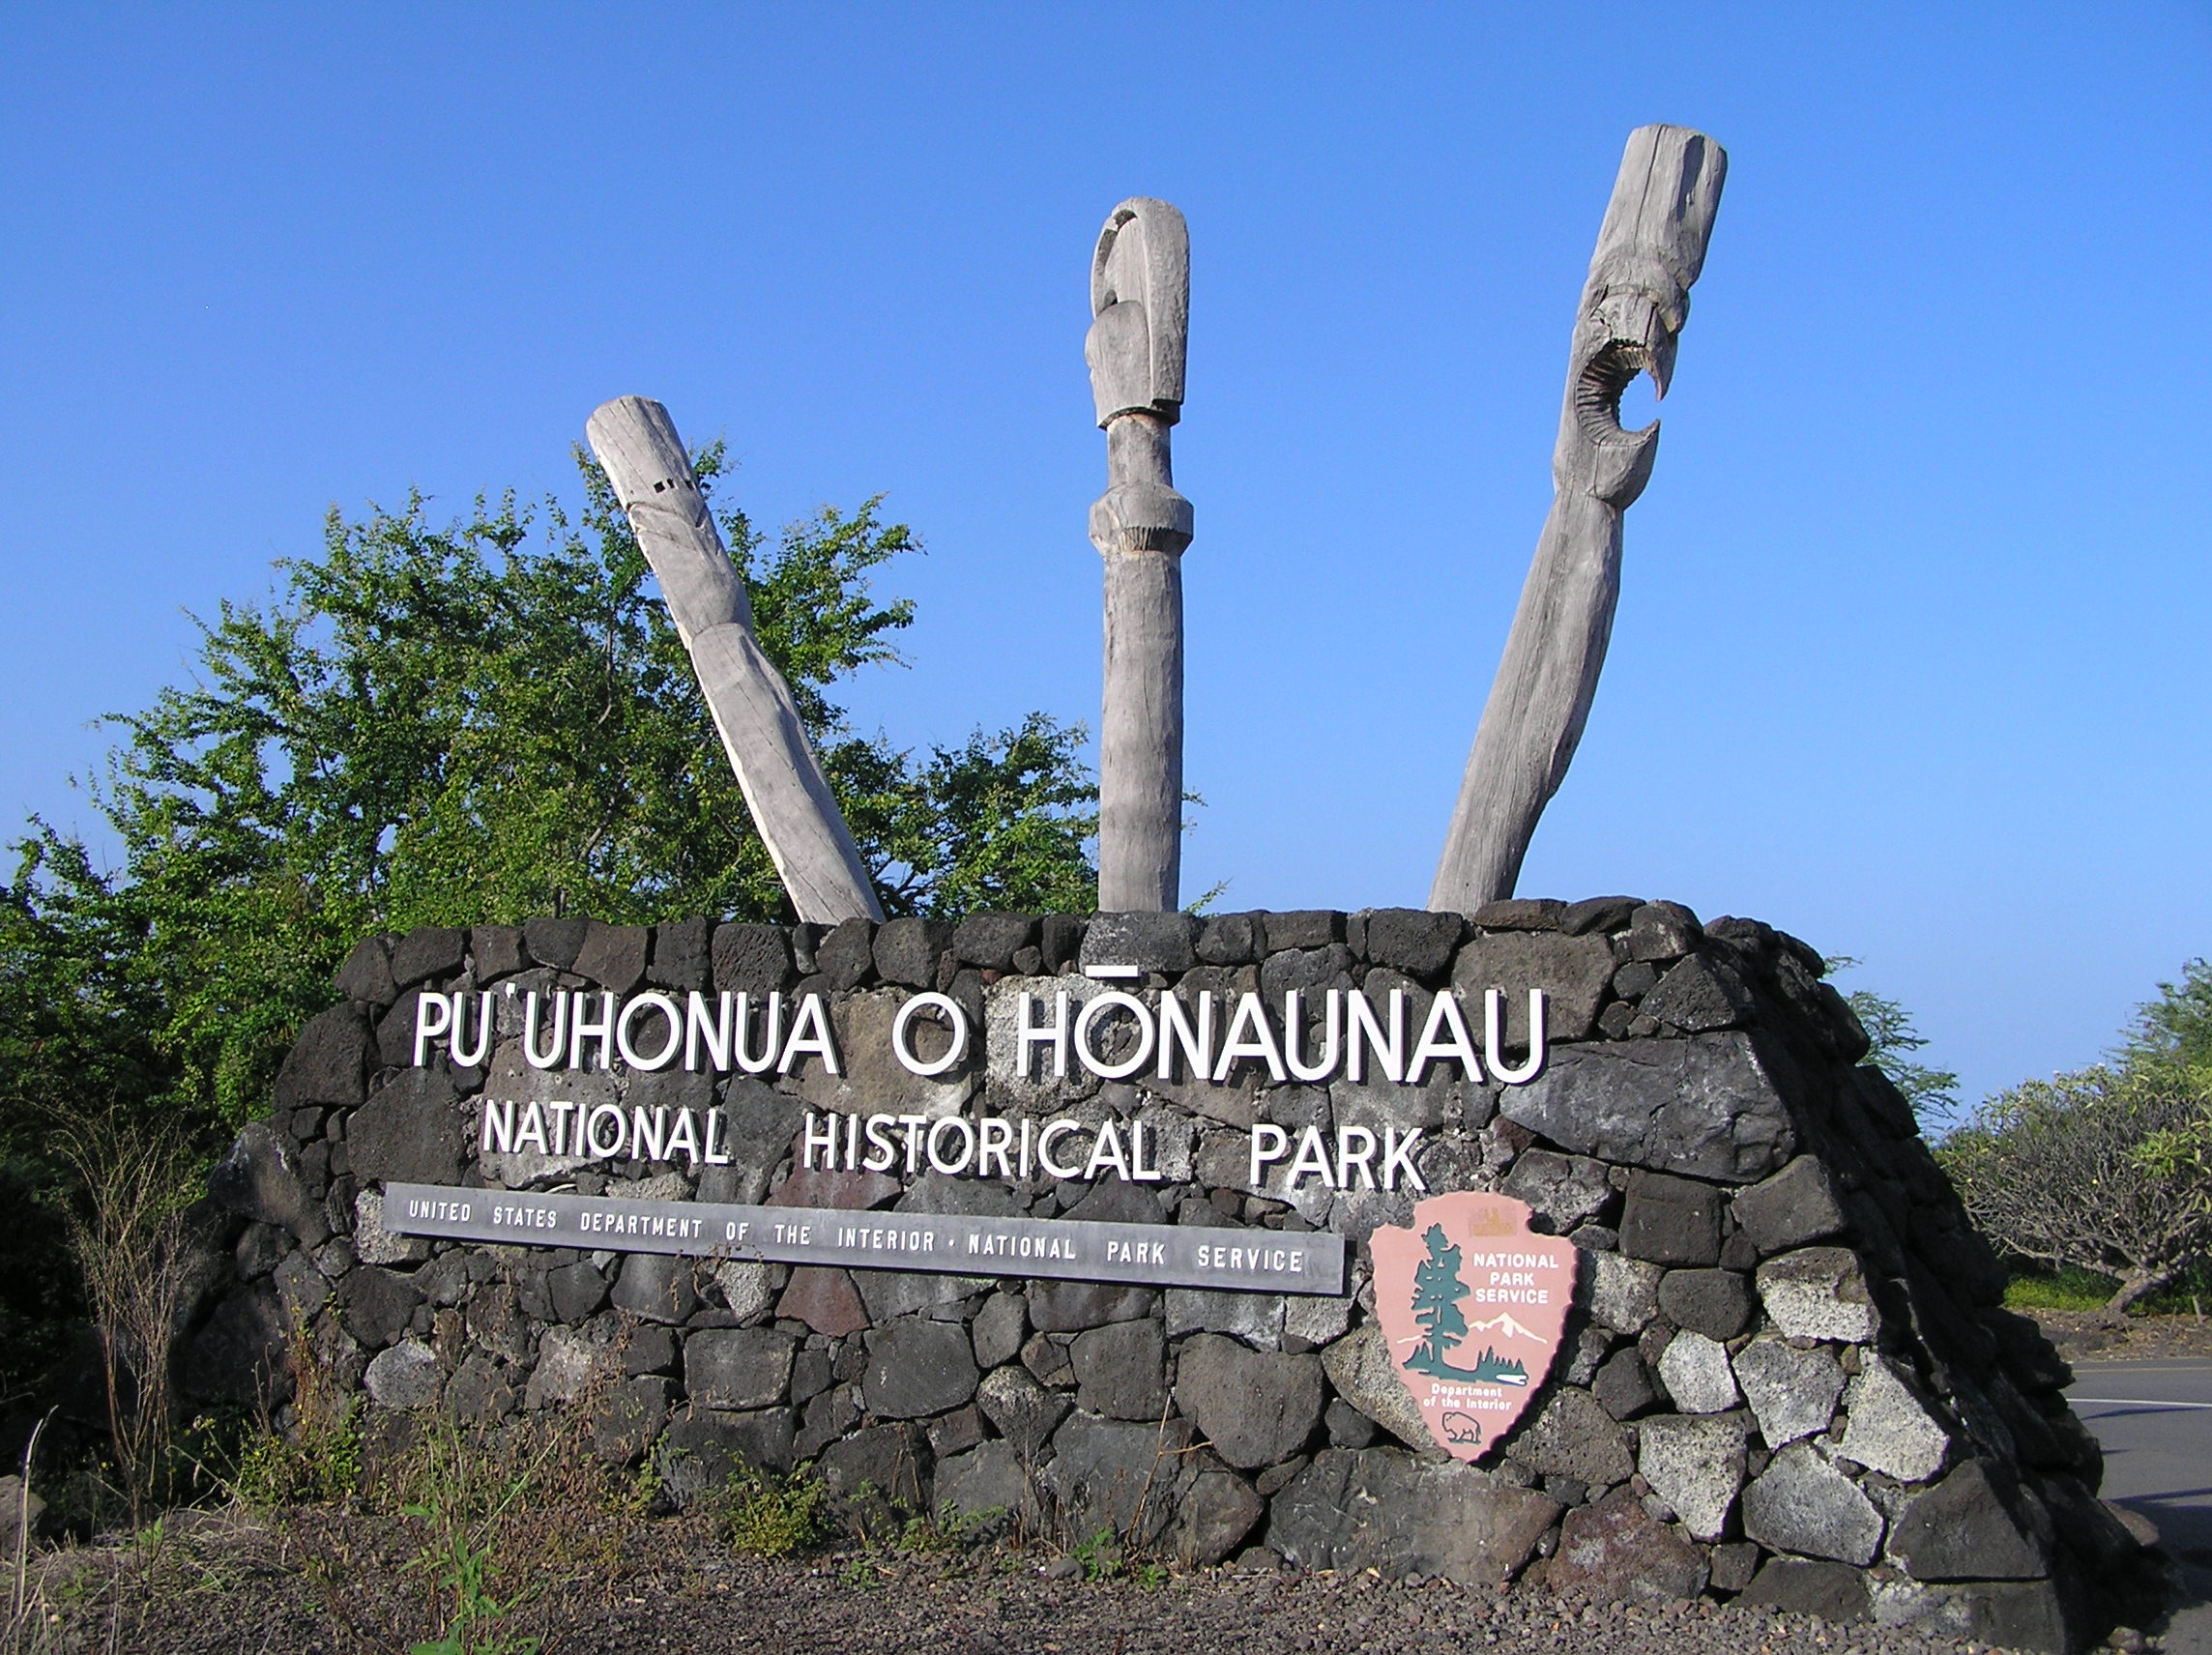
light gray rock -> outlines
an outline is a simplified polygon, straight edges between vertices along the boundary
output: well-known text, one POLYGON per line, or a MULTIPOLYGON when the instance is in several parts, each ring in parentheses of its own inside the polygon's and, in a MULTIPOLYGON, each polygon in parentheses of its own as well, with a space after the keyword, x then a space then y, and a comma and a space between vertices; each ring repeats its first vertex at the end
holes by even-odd
POLYGON ((1451 1461, 1420 1463, 1394 1449, 1343 1450, 1328 1448, 1273 1498, 1268 1544, 1293 1563, 1307 1569, 1333 1568, 1348 1576, 1373 1567, 1386 1580, 1413 1574, 1473 1585, 1499 1586, 1520 1570, 1561 1511, 1558 1503, 1532 1490, 1501 1485, 1482 1470, 1451 1461))
POLYGON ((1543 1072, 1525 1085, 1507 1089, 1499 1107, 1502 1116, 1571 1150, 1615 1162, 1730 1183, 1752 1182, 1783 1168, 1797 1147, 1796 1129, 1773 1073, 1750 1034, 1733 1031, 1675 1039, 1630 1039, 1555 1049, 1543 1072))
POLYGON ((1597 1218, 1614 1203, 1616 1193, 1608 1180, 1608 1170, 1602 1162, 1584 1156, 1570 1156, 1532 1147, 1519 1157, 1501 1187, 1503 1194, 1526 1203, 1547 1221, 1552 1234, 1566 1234, 1584 1223, 1597 1218))
POLYGON ((1588 1304, 1592 1320, 1623 1335, 1635 1336, 1651 1321, 1658 1310, 1658 1291, 1664 1272, 1659 1264, 1608 1251, 1590 1253, 1588 1304))
POLYGON ((1846 1381, 1845 1374, 1834 1352, 1823 1346, 1800 1350, 1774 1335, 1761 1335, 1739 1350, 1732 1359, 1733 1372, 1770 1449, 1827 1431, 1846 1381))
POLYGON ((1368 1322, 1334 1342, 1320 1353, 1328 1381, 1346 1402, 1424 1458, 1448 1458, 1435 1443, 1416 1404, 1400 1378, 1380 1324, 1368 1322))
POLYGON ((1873 1582, 1874 1618, 1878 1628, 1935 1638, 1970 1640, 1997 1648, 2039 1651, 2047 1655, 2076 1655, 2081 1644, 2057 1586, 2050 1581, 1982 1582, 1934 1586, 1903 1579, 1873 1582))
POLYGON ((1683 1329, 1672 1337, 1658 1363, 1660 1379, 1676 1405, 1684 1413, 1699 1414, 1718 1413, 1734 1407, 1740 1399, 1725 1347, 1703 1334, 1683 1329))
POLYGON ((1283 1295, 1193 1289, 1169 1288, 1165 1295, 1166 1333, 1171 1338, 1201 1331, 1232 1335, 1260 1350, 1280 1350, 1287 1305, 1283 1295))
POLYGON ((1766 1468, 1751 1484, 1743 1495, 1744 1532, 1771 1550, 1862 1565, 1873 1562, 1881 1542, 1883 1520, 1877 1509, 1848 1476, 1818 1454, 1811 1445, 1800 1440, 1778 1450, 1766 1468))
POLYGON ((1863 1355, 1861 1371, 1850 1379, 1846 1396, 1846 1425, 1837 1449, 1839 1455, 1904 1483, 1918 1483, 1936 1475, 1942 1467, 1950 1446, 1949 1435, 1931 1413, 1894 1362, 1870 1350, 1863 1355))
POLYGON ((1187 1465, 1192 1438, 1187 1424, 1178 1418, 1155 1424, 1111 1421, 1079 1411, 1069 1416, 1053 1437, 1054 1453, 1040 1479, 1052 1494, 1071 1533, 1088 1537, 1102 1528, 1143 1542, 1157 1541, 1175 1518, 1184 1488, 1196 1472, 1187 1465))
POLYGON ((356 1221, 352 1238, 359 1262, 378 1265, 420 1263, 429 1257, 429 1243, 426 1237, 393 1233, 385 1229, 382 1220, 384 1200, 381 1190, 364 1188, 356 1193, 356 1221))
POLYGON ((742 1321, 748 1321, 767 1309, 774 1300, 770 1265, 764 1263, 722 1259, 713 1265, 713 1275, 731 1314, 742 1321))
POLYGON ((1880 1321, 1862 1264, 1855 1254, 1845 1248, 1814 1247, 1781 1255, 1759 1266, 1756 1277, 1759 1293, 1774 1327, 1783 1336, 1865 1344, 1874 1338, 1880 1321))
POLYGON ((1287 1298, 1283 1328, 1285 1338, 1301 1340, 1310 1346, 1324 1346, 1341 1338, 1349 1326, 1353 1300, 1349 1295, 1294 1295, 1287 1298))
POLYGON ((428 1345, 410 1338, 379 1352, 367 1365, 364 1382, 372 1400, 380 1407, 396 1409, 422 1409, 437 1405, 444 1379, 438 1357, 428 1345))
POLYGON ((1659 1416, 1639 1425, 1637 1469, 1654 1492, 1671 1506, 1695 1538, 1709 1541, 1722 1537, 1742 1486, 1746 1467, 1747 1423, 1740 1415, 1716 1415, 1702 1417, 1659 1416))
MULTIPOLYGON (((488 1184, 516 1190, 543 1178, 565 1175, 591 1164, 590 1157, 579 1153, 555 1154, 527 1147, 509 1152, 494 1151, 480 1155, 479 1168, 488 1184)), ((521 1038, 502 1039, 494 1048, 483 1097, 517 1100, 515 1114, 517 1131, 525 1125, 529 1101, 546 1096, 542 1072, 528 1066, 521 1038)), ((562 1069, 557 1096, 577 1106, 567 1118, 572 1138, 576 1119, 586 1118, 597 1106, 620 1104, 617 1077, 609 1071, 562 1069)), ((525 1002, 519 993, 509 1002, 503 997, 503 1011, 511 1009, 518 1027, 525 1002)), ((549 1150, 556 1122, 541 1113, 541 1121, 549 1150)), ((539 1000, 539 1019, 549 1027, 551 1015, 542 993, 539 1000)))
POLYGON ((1075 1337, 1069 1352, 1077 1379, 1079 1407, 1105 1417, 1140 1421, 1156 1421, 1166 1412, 1168 1397, 1164 1374, 1164 1343, 1160 1323, 1149 1318, 1089 1330, 1075 1337))

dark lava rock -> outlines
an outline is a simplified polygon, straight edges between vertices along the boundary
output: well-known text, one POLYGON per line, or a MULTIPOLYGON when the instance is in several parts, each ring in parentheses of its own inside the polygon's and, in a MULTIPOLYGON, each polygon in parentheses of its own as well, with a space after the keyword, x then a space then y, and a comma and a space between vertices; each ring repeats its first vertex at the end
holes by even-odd
POLYGON ((393 980, 400 990, 433 978, 451 976, 461 972, 469 934, 460 928, 421 927, 405 935, 391 951, 391 970, 393 980))
POLYGON ((1011 971, 1015 951, 1033 944, 1039 930, 1036 916, 1029 915, 986 913, 971 915, 959 922, 952 935, 951 947, 961 963, 985 970, 1011 971))
POLYGON ((1915 1580, 1935 1581, 2035 1579, 2050 1573, 2050 1553, 2016 1515, 2017 1487, 2001 1468, 1994 1475, 1989 1462, 1974 1460, 1960 1466, 1934 1487, 1906 1503, 1895 1522, 1888 1550, 1915 1580))
POLYGON ((1671 1264, 1712 1265, 1719 1260, 1722 1191, 1711 1185, 1657 1174, 1641 1173, 1629 1183, 1620 1229, 1620 1251, 1626 1256, 1671 1264))
POLYGON ((705 1329, 692 1332, 684 1343, 684 1387, 695 1407, 737 1410, 767 1408, 784 1400, 793 1362, 794 1341, 770 1327, 728 1329, 705 1329))
POLYGON ((1790 1112, 1767 1060, 1748 1034, 1734 1031, 1677 1039, 1636 1039, 1554 1049, 1544 1070, 1528 1084, 1508 1089, 1500 1110, 1504 1117, 1569 1149, 1619 1163, 1735 1183, 1752 1182, 1783 1168, 1796 1148, 1797 1137, 1790 1112))
POLYGON ((1195 1422, 1228 1465, 1253 1470, 1289 1459, 1305 1445, 1321 1419, 1326 1389, 1319 1356, 1256 1352, 1233 1338, 1208 1333, 1190 1338, 1180 1350, 1175 1394, 1179 1410, 1195 1422))
POLYGON ((644 926, 613 925, 592 920, 570 970, 619 996, 626 995, 644 980, 652 933, 644 926))
POLYGON ((1650 1518, 1633 1492, 1624 1486, 1593 1504, 1571 1510, 1565 1516, 1557 1552, 1542 1567, 1544 1582, 1555 1590, 1575 1592, 1599 1601, 1658 1602, 1696 1599, 1707 1584, 1708 1569, 1703 1553, 1672 1528, 1650 1518))
POLYGON ((1076 1338, 1069 1350, 1078 1384, 1078 1406, 1107 1418, 1157 1421, 1166 1410, 1168 1396, 1164 1374, 1164 1340, 1160 1321, 1148 1318, 1088 1330, 1076 1338))
POLYGON ((1669 1271, 1659 1285, 1660 1311, 1678 1327, 1692 1329, 1723 1343, 1735 1337, 1747 1324, 1753 1306, 1753 1296, 1745 1277, 1726 1269, 1678 1269, 1669 1271))
POLYGON ((873 1414, 891 1419, 920 1418, 960 1407, 975 1396, 979 1377, 965 1328, 956 1322, 903 1319, 867 1335, 868 1362, 861 1383, 866 1406, 873 1414))
POLYGON ((538 964, 566 972, 572 967, 584 943, 589 921, 581 918, 540 918, 528 921, 524 927, 525 946, 531 958, 538 964))
POLYGON ((694 1261, 680 1256, 632 1252, 626 1257, 611 1297, 617 1308, 651 1321, 679 1324, 699 1307, 693 1277, 694 1261))
POLYGON ((787 987, 795 974, 790 940, 781 927, 761 923, 726 923, 714 927, 711 947, 713 985, 717 992, 744 993, 757 999, 767 994, 787 987))
POLYGON ((1866 1620, 1871 1615, 1871 1599, 1863 1571, 1839 1562, 1772 1556, 1736 1601, 1741 1605, 1816 1616, 1838 1625, 1866 1620))
POLYGON ((1387 1580, 1410 1574, 1446 1578, 1466 1585, 1499 1585, 1520 1570, 1562 1510, 1557 1501, 1531 1490, 1500 1485, 1480 1469, 1459 1464, 1417 1461, 1395 1449, 1324 1450, 1272 1500, 1267 1543, 1291 1562, 1308 1569, 1333 1568, 1348 1576, 1372 1567, 1387 1580))
POLYGON ((439 1069, 404 1069, 349 1118, 346 1139, 352 1176, 364 1183, 372 1181, 451 1184, 458 1179, 467 1122, 457 1108, 452 1085, 439 1069))
POLYGON ((841 922, 817 944, 816 954, 817 973, 827 979, 827 986, 833 992, 844 992, 859 987, 868 979, 874 970, 873 949, 874 922, 863 917, 855 917, 841 922))
POLYGON ((884 982, 923 989, 934 988, 941 957, 951 944, 953 930, 951 923, 911 916, 890 919, 878 928, 873 939, 873 968, 884 982))
POLYGON ((1734 967, 1712 955, 1694 955, 1672 967, 1654 988, 1644 994, 1639 1010, 1660 1022, 1695 1033, 1739 1027, 1752 1015, 1754 999, 1734 967))
POLYGON ((407 1331, 422 1295, 408 1278, 383 1268, 370 1266, 354 1269, 343 1278, 337 1291, 342 1321, 355 1339, 366 1349, 379 1350, 391 1344, 407 1331))
POLYGON ((1448 966, 1463 932, 1463 921, 1458 915, 1407 909, 1381 909, 1364 915, 1364 954, 1370 962, 1431 982, 1448 966))
POLYGON ((1177 912, 1102 914, 1094 916, 1086 932, 1080 953, 1080 964, 1086 967, 1104 965, 1134 966, 1146 972, 1181 973, 1197 965, 1196 945, 1204 923, 1195 915, 1177 912))
POLYGON ((1749 1235, 1762 1257, 1840 1234, 1848 1223, 1826 1168, 1816 1155, 1799 1155, 1772 1176, 1735 1194, 1731 1209, 1738 1226, 1749 1235))
POLYGON ((710 943, 713 923, 705 917, 663 923, 654 928, 648 979, 658 987, 679 991, 703 991, 709 988, 713 977, 710 943))
POLYGON ((397 998, 398 989, 391 970, 389 947, 383 938, 369 937, 358 944, 335 974, 334 984, 346 999, 388 1006, 397 998))
POLYGON ((367 1008, 358 1002, 347 1002, 319 1014, 306 1024, 282 1062, 273 1088, 273 1104, 282 1112, 311 1105, 350 1109, 364 1102, 374 1041, 367 1008))

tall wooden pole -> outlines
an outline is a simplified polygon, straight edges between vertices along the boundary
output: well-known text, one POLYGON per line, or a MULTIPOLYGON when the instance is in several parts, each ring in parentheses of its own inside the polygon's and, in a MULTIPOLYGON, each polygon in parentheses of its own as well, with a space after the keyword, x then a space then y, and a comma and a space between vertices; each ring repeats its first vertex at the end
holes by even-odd
POLYGON ((1565 775, 1585 726, 1607 650, 1618 594, 1623 514, 1645 487, 1655 457, 1660 423, 1625 432, 1618 421, 1621 393, 1639 373, 1649 373, 1661 398, 1669 384, 1691 286, 1700 275, 1726 174, 1726 154, 1712 139, 1684 129, 1653 124, 1630 134, 1576 319, 1554 468, 1556 493, 1474 741, 1429 901, 1431 910, 1463 913, 1512 893, 1537 821, 1565 775))
POLYGON ((1173 486, 1170 436, 1182 403, 1188 303, 1188 232, 1180 212, 1165 202, 1137 196, 1111 213, 1096 245, 1091 276, 1092 324, 1085 344, 1099 425, 1107 434, 1109 488, 1091 508, 1090 537, 1104 561, 1104 678, 1100 760, 1099 906, 1104 911, 1170 911, 1179 906, 1183 713, 1183 637, 1180 556, 1192 538, 1192 507, 1173 486))
POLYGON ((749 598, 724 546, 667 410, 657 401, 628 395, 601 405, 588 421, 587 437, 631 524, 687 651, 751 816, 800 920, 831 924, 855 916, 882 918, 869 877, 807 739, 788 686, 754 638, 749 598))

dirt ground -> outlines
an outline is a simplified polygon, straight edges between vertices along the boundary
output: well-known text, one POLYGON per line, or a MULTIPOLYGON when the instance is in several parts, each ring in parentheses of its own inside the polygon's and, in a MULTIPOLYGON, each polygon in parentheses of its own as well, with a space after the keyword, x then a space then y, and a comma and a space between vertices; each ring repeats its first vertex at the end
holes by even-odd
POLYGON ((2212 1317, 2200 1320, 2192 1315, 2132 1317, 2115 1328, 2094 1312, 2035 1311, 2030 1313, 2062 1354, 2070 1360, 2109 1361, 2187 1357, 2212 1357, 2212 1317))
MULTIPOLYGON (((430 1645, 440 1655, 646 1655, 659 1650, 893 1655, 1202 1655, 1208 1651, 1551 1652, 1648 1655, 1657 1639, 1671 1655, 1953 1655, 1968 1646, 1908 1634, 1709 1606, 1579 1606, 1534 1588, 1478 1589, 1338 1575, 1232 1567, 1167 1579, 1086 1579, 1073 1558, 1003 1545, 962 1546, 926 1553, 849 1547, 781 1560, 737 1556, 699 1522, 632 1520, 575 1526, 573 1553, 537 1580, 509 1615, 478 1622, 471 1641, 430 1645)), ((149 1655, 341 1655, 408 1650, 451 1632, 451 1591, 433 1604, 429 1581, 413 1561, 422 1535, 410 1522, 307 1512, 175 1516, 154 1546, 48 1553, 32 1571, 29 1611, 8 1654, 145 1652, 149 1655)))

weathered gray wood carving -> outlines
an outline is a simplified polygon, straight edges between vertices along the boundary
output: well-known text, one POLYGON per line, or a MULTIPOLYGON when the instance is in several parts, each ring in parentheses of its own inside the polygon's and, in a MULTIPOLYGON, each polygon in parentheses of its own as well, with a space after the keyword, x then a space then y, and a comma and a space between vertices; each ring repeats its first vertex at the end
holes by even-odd
POLYGON ((1663 398, 1725 181, 1726 154, 1713 140, 1685 129, 1652 124, 1630 135, 1582 297, 1553 467, 1557 492, 1476 735, 1429 901, 1431 910, 1465 912, 1512 893, 1537 820, 1564 777, 1585 726, 1610 638, 1618 592, 1623 513, 1644 489, 1654 462, 1660 424, 1626 432, 1618 421, 1620 394, 1639 373, 1648 372, 1663 398))
POLYGON ((1099 425, 1107 434, 1109 488, 1091 508, 1090 537, 1105 562, 1104 677, 1100 756, 1099 906, 1104 911, 1167 911, 1179 907, 1183 720, 1182 600, 1179 557, 1192 538, 1191 504, 1173 488, 1170 437, 1183 399, 1188 296, 1188 234, 1181 213, 1165 202, 1136 196, 1117 206, 1096 242, 1091 279, 1093 321, 1085 344, 1099 425))
POLYGON ((854 916, 882 917, 869 877, 806 737, 788 686, 754 638, 749 599, 702 496, 685 450, 666 409, 656 401, 629 395, 604 404, 589 419, 587 436, 660 584, 668 609, 687 651, 753 820, 800 920, 831 924, 854 916))

